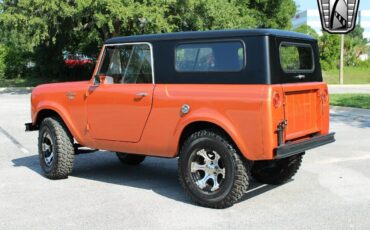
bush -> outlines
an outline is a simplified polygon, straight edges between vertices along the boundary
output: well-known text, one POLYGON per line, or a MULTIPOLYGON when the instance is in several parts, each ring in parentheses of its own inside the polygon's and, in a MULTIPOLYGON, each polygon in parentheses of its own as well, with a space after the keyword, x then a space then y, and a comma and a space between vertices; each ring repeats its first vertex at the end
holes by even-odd
MULTIPOLYGON (((3 64, 3 78, 10 79, 19 78, 26 75, 27 71, 27 65, 29 58, 29 54, 18 49, 12 47, 6 46, 3 45, 3 51, 1 55, 0 60, 3 64)), ((1 66, 0 68, 0 73, 1 71, 1 66)))
POLYGON ((358 68, 363 69, 369 69, 370 67, 370 59, 369 59, 365 61, 359 61, 357 65, 358 68))
POLYGON ((320 62, 322 70, 327 71, 328 71, 332 70, 337 69, 337 65, 332 62, 328 62, 324 60, 321 60, 320 62))

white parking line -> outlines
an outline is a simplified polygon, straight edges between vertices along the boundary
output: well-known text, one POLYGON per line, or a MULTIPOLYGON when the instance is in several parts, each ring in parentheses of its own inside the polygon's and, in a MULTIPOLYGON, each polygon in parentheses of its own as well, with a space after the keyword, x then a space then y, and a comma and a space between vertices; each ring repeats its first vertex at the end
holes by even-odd
POLYGON ((6 136, 20 151, 25 154, 29 154, 30 152, 18 141, 10 134, 0 126, 0 132, 6 136))

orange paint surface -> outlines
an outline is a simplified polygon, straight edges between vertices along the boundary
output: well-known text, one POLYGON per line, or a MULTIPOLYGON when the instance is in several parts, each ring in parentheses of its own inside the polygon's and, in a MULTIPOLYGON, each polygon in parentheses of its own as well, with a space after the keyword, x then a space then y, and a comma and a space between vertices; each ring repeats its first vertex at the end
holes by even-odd
POLYGON ((326 83, 321 82, 271 85, 238 85, 156 84, 103 84, 95 87, 92 81, 40 85, 33 90, 32 99, 32 122, 36 123, 39 112, 45 109, 53 110, 60 115, 76 140, 82 145, 93 148, 115 151, 166 157, 174 157, 178 154, 180 137, 185 127, 194 122, 203 121, 213 123, 226 131, 246 158, 250 160, 265 160, 274 158, 274 150, 277 146, 277 125, 286 118, 288 124, 284 136, 284 141, 293 141, 306 138, 310 135, 317 134, 327 134, 329 129, 329 109, 326 83), (187 114, 181 114, 181 106, 188 103, 191 111, 187 114), (273 98, 275 94, 278 101, 274 103, 273 98), (143 92, 146 96, 140 96, 143 92))

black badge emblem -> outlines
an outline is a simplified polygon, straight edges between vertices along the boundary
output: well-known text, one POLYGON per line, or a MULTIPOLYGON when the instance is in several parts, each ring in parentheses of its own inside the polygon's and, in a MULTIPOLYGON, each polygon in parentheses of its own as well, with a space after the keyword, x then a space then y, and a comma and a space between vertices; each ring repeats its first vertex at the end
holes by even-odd
POLYGON ((322 26, 324 30, 330 33, 347 33, 351 31, 355 28, 356 22, 359 3, 359 0, 318 0, 318 5, 320 13, 321 20, 322 26))

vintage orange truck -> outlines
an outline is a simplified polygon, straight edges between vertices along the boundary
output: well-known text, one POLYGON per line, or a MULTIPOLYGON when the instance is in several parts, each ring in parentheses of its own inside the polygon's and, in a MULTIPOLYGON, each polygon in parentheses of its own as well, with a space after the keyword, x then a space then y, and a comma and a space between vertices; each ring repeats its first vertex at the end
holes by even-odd
POLYGON ((55 179, 65 178, 72 173, 74 156, 78 153, 80 146, 117 152, 118 160, 128 164, 139 164, 148 156, 172 158, 178 157, 179 180, 187 193, 197 204, 214 208, 224 208, 233 205, 246 192, 251 176, 262 183, 281 184, 291 178, 298 169, 305 151, 334 141, 334 133, 329 133, 329 98, 327 86, 322 79, 317 42, 314 38, 298 33, 268 29, 195 32, 187 32, 112 38, 106 41, 102 49, 91 80, 87 81, 39 85, 31 94, 32 108, 32 123, 26 123, 26 131, 39 130, 38 146, 41 167, 47 178, 55 179))

